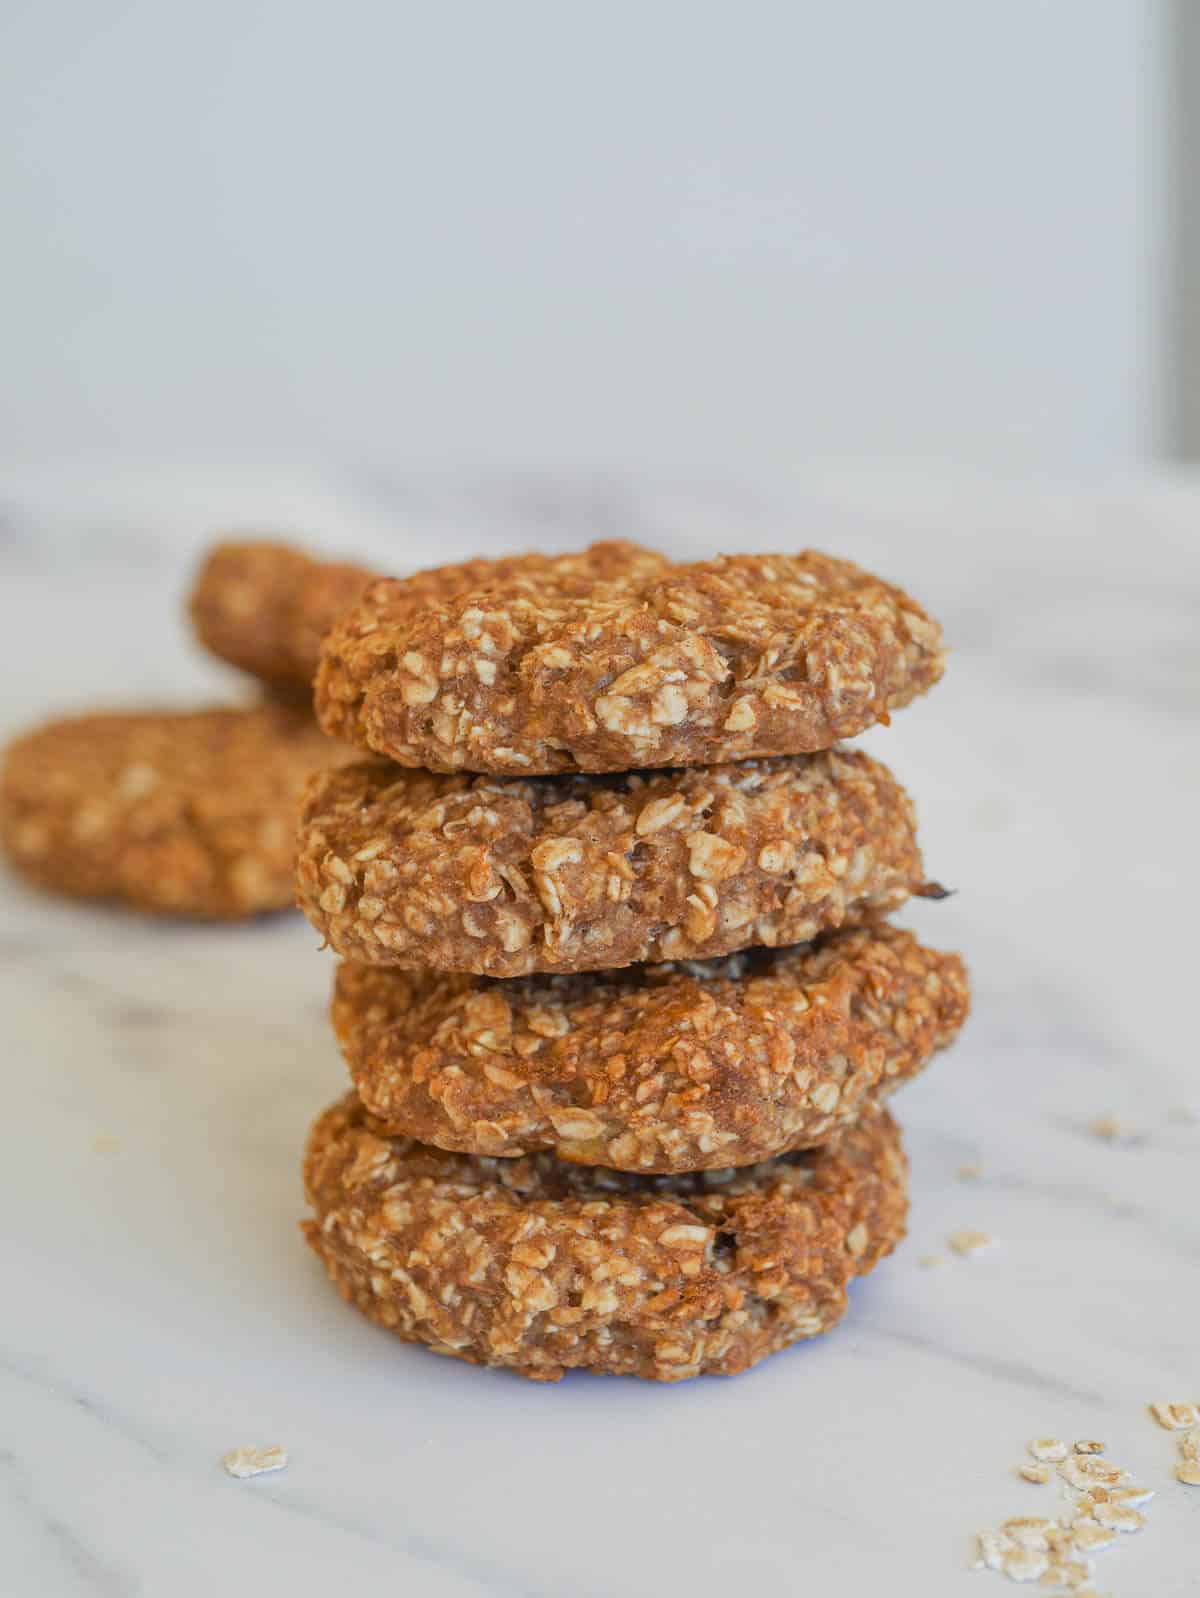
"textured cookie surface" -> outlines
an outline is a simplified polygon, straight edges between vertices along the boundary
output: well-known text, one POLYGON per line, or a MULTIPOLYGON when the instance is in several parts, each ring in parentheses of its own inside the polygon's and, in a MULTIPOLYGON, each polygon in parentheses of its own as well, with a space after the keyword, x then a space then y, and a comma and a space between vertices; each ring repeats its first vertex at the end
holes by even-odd
POLYGON ((859 752, 836 750, 813 755, 646 775, 546 777, 526 780, 408 772, 385 762, 359 762, 315 777, 305 799, 296 877, 300 906, 340 955, 361 963, 469 971, 503 978, 545 971, 607 969, 644 961, 706 958, 749 946, 793 944, 868 913, 894 909, 922 884, 912 805, 886 769, 859 752))
POLYGON ((943 669, 940 629, 907 594, 848 563, 819 554, 726 557, 690 565, 674 565, 631 545, 600 545, 578 556, 518 561, 474 591, 416 606, 404 580, 376 582, 326 637, 316 684, 317 712, 329 733, 409 766, 518 775, 696 765, 825 749, 879 721, 936 682, 943 669))
POLYGON ((241 541, 218 544, 208 554, 196 576, 188 603, 193 627, 199 640, 212 654, 268 682, 311 688, 323 635, 362 594, 374 574, 355 565, 318 560, 281 542, 241 541))
POLYGON ((121 899, 146 910, 214 918, 240 917, 292 904, 295 826, 306 779, 335 753, 308 713, 269 704, 260 708, 88 715, 50 723, 15 741, 7 750, 0 776, 0 840, 15 865, 41 886, 72 897, 121 899))
POLYGON ((903 1238, 908 1174, 897 1128, 886 1112, 872 1106, 833 1148, 731 1171, 654 1178, 563 1165, 547 1155, 507 1161, 444 1153, 383 1133, 352 1096, 323 1114, 310 1136, 304 1179, 315 1217, 305 1234, 345 1298, 403 1339, 470 1362, 510 1367, 529 1377, 552 1381, 572 1367, 672 1381, 707 1373, 733 1374, 798 1340, 832 1328, 845 1312, 848 1281, 871 1270, 903 1238))
POLYGON ((794 949, 754 951, 711 962, 638 966, 615 972, 508 980, 414 973, 348 964, 339 967, 333 1004, 334 1027, 362 1103, 396 1133, 447 1149, 509 1157, 549 1148, 563 1161, 638 1171, 673 1172, 744 1165, 797 1148, 820 1146, 954 1039, 968 1008, 967 979, 959 957, 924 948, 907 932, 883 924, 840 931, 794 949))

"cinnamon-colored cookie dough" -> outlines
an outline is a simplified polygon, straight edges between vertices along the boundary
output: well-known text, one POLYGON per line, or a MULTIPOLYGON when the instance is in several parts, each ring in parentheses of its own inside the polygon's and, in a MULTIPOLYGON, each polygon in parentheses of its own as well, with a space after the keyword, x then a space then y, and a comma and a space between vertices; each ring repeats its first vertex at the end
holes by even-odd
POLYGON ((798 943, 849 920, 895 908, 922 886, 922 867, 909 798, 886 769, 860 752, 840 749, 812 755, 662 773, 507 779, 411 772, 381 761, 353 763, 314 778, 306 797, 298 847, 297 885, 300 907, 341 956, 360 963, 468 971, 505 978, 543 971, 607 969, 644 961, 708 958, 748 946, 798 943))
POLYGON ((315 1216, 304 1232, 345 1299, 403 1339, 472 1363, 509 1367, 528 1377, 555 1381, 570 1367, 672 1381, 707 1373, 733 1374, 801 1339, 830 1329, 845 1313, 848 1281, 869 1271, 896 1246, 905 1231, 907 1170, 897 1127, 886 1112, 871 1106, 832 1148, 731 1170, 655 1178, 566 1165, 545 1154, 512 1161, 445 1153, 386 1133, 351 1096, 324 1113, 312 1132, 305 1161, 305 1185, 315 1216))
POLYGON ((522 775, 696 765, 825 749, 881 720, 938 681, 943 665, 940 629, 906 593, 845 562, 810 551, 795 555, 737 556, 678 566, 630 545, 599 545, 580 556, 498 563, 485 586, 416 604, 409 581, 377 581, 324 639, 316 685, 317 712, 328 733, 408 766, 522 775))
POLYGON ((958 956, 924 948, 908 932, 883 924, 833 932, 806 946, 744 953, 709 962, 634 966, 623 971, 501 980, 341 965, 331 1012, 336 1032, 362 1103, 395 1133, 471 1154, 515 1157, 546 1148, 565 1161, 637 1171, 674 1172, 744 1165, 794 1149, 823 1145, 955 1038, 969 1007, 967 976, 958 956))
POLYGON ((209 918, 235 918, 283 908, 292 904, 295 830, 301 793, 308 777, 334 753, 309 714, 276 704, 252 708, 86 715, 49 723, 10 744, 0 772, 0 841, 15 866, 40 886, 71 897, 123 900, 144 910, 209 918))

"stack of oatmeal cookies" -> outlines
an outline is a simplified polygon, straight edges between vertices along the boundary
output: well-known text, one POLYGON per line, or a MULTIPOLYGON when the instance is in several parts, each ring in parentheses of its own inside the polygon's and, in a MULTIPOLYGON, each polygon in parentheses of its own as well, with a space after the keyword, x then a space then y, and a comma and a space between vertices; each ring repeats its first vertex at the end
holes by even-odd
MULTIPOLYGON (((310 1241, 343 1294, 374 1320, 435 1351, 552 1380, 573 1366, 667 1380, 740 1369, 841 1319, 850 1280, 873 1269, 905 1232, 907 1165, 885 1098, 957 1035, 969 1004, 963 964, 884 920, 911 895, 927 891, 910 801, 889 771, 842 744, 937 682, 943 667, 939 629, 908 595, 844 562, 813 553, 678 564, 631 544, 602 544, 568 557, 528 556, 373 582, 323 639, 315 699, 323 730, 369 756, 312 779, 304 806, 296 874, 301 907, 340 957, 332 1019, 355 1089, 316 1122, 305 1161, 310 1241)), ((275 636, 305 633, 294 675, 309 669, 324 611, 322 567, 304 565, 275 636)))

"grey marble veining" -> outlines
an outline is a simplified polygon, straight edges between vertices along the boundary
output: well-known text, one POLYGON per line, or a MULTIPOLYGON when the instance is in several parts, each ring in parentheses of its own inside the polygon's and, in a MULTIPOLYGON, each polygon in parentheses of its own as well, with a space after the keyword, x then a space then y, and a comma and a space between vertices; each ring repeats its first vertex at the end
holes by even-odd
POLYGON ((896 1100, 914 1167, 909 1244, 856 1290, 843 1328, 739 1378, 667 1389, 575 1377, 548 1389, 407 1350, 345 1310, 300 1242, 298 1154, 308 1123, 344 1080, 324 1013, 331 964, 296 917, 238 930, 175 927, 41 898, 0 877, 0 1004, 8 1134, 0 1167, 0 1592, 20 1598, 390 1589, 442 1598, 725 1594, 732 1584, 842 1598, 891 1591, 931 1598, 1009 1590, 967 1570, 971 1533, 1014 1513, 1053 1513, 1055 1489, 1022 1484, 1012 1473, 1029 1435, 1099 1436, 1157 1492, 1147 1530, 1097 1558, 1100 1592, 1182 1598, 1200 1581, 1200 1492, 1172 1482, 1173 1442, 1144 1413, 1150 1399, 1200 1399, 1200 1067, 1194 1023, 1200 740, 1200 485, 1166 480, 1075 488, 897 475, 770 488, 530 478, 439 480, 354 471, 287 482, 260 474, 19 480, 0 492, 0 732, 91 702, 186 702, 244 692, 234 677, 190 651, 178 617, 178 594, 203 533, 227 502, 401 567, 479 549, 625 533, 692 550, 823 545, 896 575, 945 620, 955 652, 944 684, 867 740, 915 793, 929 871, 958 892, 906 915, 932 941, 965 949, 974 974, 976 1012, 961 1045, 896 1100), (286 1473, 240 1484, 218 1462, 233 1445, 280 1441, 292 1454, 286 1473), (919 1263, 961 1227, 992 1233, 992 1249, 930 1270, 919 1263), (1108 1144, 1087 1130, 1105 1112, 1129 1125, 1129 1138, 1108 1144))

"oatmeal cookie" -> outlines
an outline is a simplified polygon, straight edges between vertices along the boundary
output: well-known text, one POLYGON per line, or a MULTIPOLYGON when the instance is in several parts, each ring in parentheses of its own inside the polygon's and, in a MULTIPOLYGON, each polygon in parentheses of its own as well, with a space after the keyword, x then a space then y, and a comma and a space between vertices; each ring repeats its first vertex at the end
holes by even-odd
POLYGON ((618 972, 496 980, 341 964, 331 1009, 334 1027, 357 1091, 368 1111, 395 1132, 450 1150, 509 1158, 549 1149, 562 1161, 646 1172, 675 1172, 735 1166, 826 1143, 875 1100, 918 1071, 957 1035, 969 1006, 966 974, 959 957, 924 948, 907 932, 882 923, 838 932, 784 951, 757 950, 709 962, 636 966, 618 972))
POLYGON ((123 900, 144 910, 211 918, 235 918, 284 908, 292 903, 295 826, 304 782, 332 751, 309 713, 274 704, 252 708, 86 715, 47 724, 18 739, 8 748, 0 775, 0 841, 14 864, 39 886, 73 897, 123 900))
POLYGON ((188 605, 197 639, 211 654, 272 684, 301 686, 310 692, 322 638, 335 621, 359 599, 375 574, 355 565, 318 560, 282 542, 243 541, 220 543, 209 552, 196 575, 188 605))
POLYGON ((847 1284, 891 1252, 905 1233, 908 1173, 897 1127, 886 1111, 872 1105, 831 1149, 785 1156, 739 1170, 656 1177, 565 1165, 546 1154, 503 1160, 442 1152, 389 1134, 350 1096, 324 1113, 310 1134, 304 1178, 316 1219, 305 1223, 305 1235, 345 1299, 403 1339, 476 1364, 506 1366, 535 1379, 556 1380, 572 1367, 674 1382, 704 1373, 734 1374, 798 1340, 831 1329, 847 1309, 847 1284))
POLYGON ((621 545, 622 560, 600 562, 598 545, 582 556, 518 561, 474 591, 416 605, 405 580, 377 581, 325 637, 316 682, 317 711, 328 733, 408 766, 521 775, 699 765, 824 749, 875 724, 937 682, 943 667, 940 629, 907 594, 846 562, 818 554, 727 557, 678 566, 621 545), (599 570, 589 578, 583 564, 591 558, 599 570))
POLYGON ((663 773, 504 779, 412 772, 381 762, 358 762, 313 778, 304 805, 297 860, 298 902, 338 954, 358 963, 466 971, 498 977, 615 968, 637 962, 707 958, 756 944, 771 947, 805 941, 826 929, 896 907, 923 885, 912 804, 886 769, 860 752, 838 749, 817 754, 663 773))

